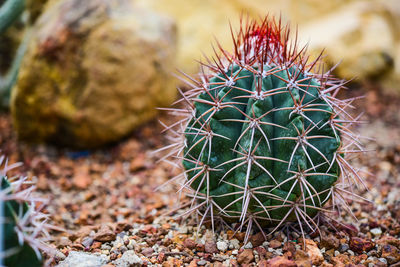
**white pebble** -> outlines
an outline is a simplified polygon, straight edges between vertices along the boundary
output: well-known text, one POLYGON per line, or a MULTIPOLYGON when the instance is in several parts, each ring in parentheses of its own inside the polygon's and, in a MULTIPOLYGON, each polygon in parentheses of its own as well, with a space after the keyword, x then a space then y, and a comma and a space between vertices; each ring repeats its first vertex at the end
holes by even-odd
POLYGON ((224 241, 218 241, 217 244, 218 251, 219 250, 223 252, 225 252, 228 248, 228 244, 224 241))
POLYGON ((240 248, 240 244, 239 240, 235 239, 231 239, 233 240, 230 240, 230 245, 228 246, 232 249, 238 249, 240 248))
POLYGON ((381 228, 374 228, 369 231, 375 236, 379 236, 383 233, 382 232, 381 228))
POLYGON ((253 247, 252 243, 250 242, 249 242, 243 247, 246 249, 252 249, 253 247))

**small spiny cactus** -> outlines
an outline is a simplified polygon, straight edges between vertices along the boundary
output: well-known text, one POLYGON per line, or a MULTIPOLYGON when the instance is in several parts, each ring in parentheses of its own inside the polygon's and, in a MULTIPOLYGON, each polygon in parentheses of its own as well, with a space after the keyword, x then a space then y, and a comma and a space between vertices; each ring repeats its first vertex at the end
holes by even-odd
POLYGON ((0 156, 0 166, 6 164, 0 172, 0 266, 11 266, 16 267, 33 266, 43 266, 43 261, 41 251, 51 252, 51 248, 43 242, 50 236, 48 230, 52 228, 48 223, 48 216, 40 212, 40 208, 37 207, 38 202, 43 203, 45 199, 35 197, 32 193, 35 188, 25 177, 7 177, 7 171, 20 165, 16 164, 8 166, 4 156, 0 156))
POLYGON ((347 155, 363 151, 359 138, 349 127, 359 121, 346 111, 356 98, 341 100, 336 97, 346 82, 335 78, 331 75, 331 70, 325 73, 321 70, 320 57, 310 63, 305 47, 299 51, 296 41, 291 43, 289 39, 289 27, 282 25, 280 21, 266 18, 262 21, 242 22, 240 30, 234 38, 234 52, 230 53, 218 44, 219 51, 215 57, 203 63, 199 81, 185 74, 185 81, 192 89, 181 93, 187 108, 168 109, 181 120, 165 128, 173 133, 176 142, 165 148, 171 149, 167 157, 172 157, 181 161, 184 171, 175 178, 184 178, 180 189, 186 191, 191 199, 187 213, 194 212, 200 216, 200 225, 209 218, 213 226, 217 218, 226 223, 236 223, 247 226, 247 237, 254 225, 261 230, 273 226, 273 232, 282 226, 292 223, 298 224, 304 236, 303 225, 314 230, 318 227, 315 218, 328 209, 326 203, 330 203, 333 208, 347 207, 346 196, 353 195, 352 186, 362 181, 358 170, 350 165, 347 155))

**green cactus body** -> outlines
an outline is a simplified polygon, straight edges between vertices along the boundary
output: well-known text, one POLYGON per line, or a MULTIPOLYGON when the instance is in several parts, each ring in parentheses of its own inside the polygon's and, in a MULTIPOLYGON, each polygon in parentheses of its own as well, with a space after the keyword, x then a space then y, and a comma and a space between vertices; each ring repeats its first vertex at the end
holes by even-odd
POLYGON ((43 243, 43 237, 47 234, 50 226, 47 222, 47 216, 41 212, 36 206, 36 201, 44 202, 46 200, 37 198, 32 195, 33 188, 32 183, 26 180, 26 177, 18 176, 9 179, 6 175, 7 171, 19 165, 15 164, 8 166, 4 156, 0 156, 0 166, 4 165, 2 170, 0 170, 0 266, 4 266, 23 267, 27 266, 38 267, 43 265, 42 257, 40 251, 42 250, 51 251, 47 245, 43 243))
POLYGON ((8 0, 3 4, 1 5, 0 10, 0 34, 2 34, 16 21, 23 11, 25 7, 25 0, 8 0))
POLYGON ((340 145, 340 138, 336 136, 329 123, 333 111, 329 104, 319 97, 319 82, 311 77, 305 77, 295 66, 285 70, 278 67, 264 66, 264 74, 257 77, 251 72, 235 65, 232 72, 213 77, 209 82, 210 87, 206 92, 202 92, 194 101, 196 114, 189 123, 185 131, 187 143, 184 153, 183 165, 188 172, 187 180, 195 179, 191 185, 194 190, 209 196, 223 209, 230 205, 225 211, 229 217, 241 216, 243 211, 255 213, 271 222, 282 220, 288 209, 285 205, 287 200, 302 202, 305 197, 309 215, 315 215, 316 211, 326 202, 329 189, 336 182, 340 172, 336 164, 332 166, 331 162, 340 145), (226 77, 236 77, 237 82, 226 82, 226 77), (264 210, 261 206, 268 207, 277 206, 277 209, 264 210), (291 86, 292 77, 296 78, 291 86), (214 105, 218 101, 220 108, 214 105), (204 172, 205 165, 208 171, 204 172), (221 83, 226 83, 222 88, 221 83))
MULTIPOLYGON (((0 218, 4 218, 0 226, 2 229, 2 233, 4 233, 3 246, 4 250, 1 250, 10 256, 5 257, 4 262, 5 266, 42 266, 42 262, 38 258, 34 250, 25 242, 21 245, 19 241, 18 235, 15 229, 16 225, 16 221, 20 219, 21 213, 22 211, 22 217, 28 210, 28 203, 19 203, 13 199, 8 201, 1 201, 0 205, 2 206, 1 210, 0 218)), ((1 186, 2 191, 10 187, 10 185, 4 176, 1 186)))
MULTIPOLYGON (((331 197, 361 178, 345 158, 345 154, 355 145, 359 149, 359 141, 347 126, 358 121, 345 111, 354 99, 340 100, 335 97, 345 82, 336 79, 328 73, 312 74, 318 60, 309 63, 304 50, 297 52, 296 45, 289 45, 289 29, 272 20, 265 19, 259 23, 254 21, 243 25, 234 41, 235 50, 232 54, 220 47, 220 55, 204 64, 200 82, 190 78, 189 84, 193 89, 183 93, 183 100, 188 103, 189 109, 180 114, 187 116, 177 124, 181 129, 173 133, 181 133, 182 143, 177 142, 176 149, 170 154, 182 160, 184 181, 182 189, 189 189, 188 195, 194 199, 190 211, 200 212, 203 221, 208 216, 213 222, 217 216, 228 222, 238 222, 242 225, 256 223, 258 227, 272 226, 276 229, 284 223, 296 222, 310 226, 314 218, 330 200, 333 207, 340 204, 331 197)), ((354 148, 351 152, 362 152, 354 148)), ((183 111, 178 109, 173 112, 183 111)))

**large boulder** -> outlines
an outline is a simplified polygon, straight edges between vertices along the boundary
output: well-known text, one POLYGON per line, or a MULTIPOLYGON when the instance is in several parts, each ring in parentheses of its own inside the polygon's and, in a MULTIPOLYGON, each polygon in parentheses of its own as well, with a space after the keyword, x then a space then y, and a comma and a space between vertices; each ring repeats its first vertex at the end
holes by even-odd
POLYGON ((331 66, 341 61, 336 69, 336 73, 341 77, 348 79, 369 80, 374 80, 383 81, 388 80, 392 73, 396 71, 395 66, 400 63, 396 57, 396 50, 399 44, 397 33, 396 16, 390 11, 389 4, 383 5, 377 1, 361 1, 348 4, 337 10, 319 18, 302 25, 299 35, 305 40, 309 41, 310 48, 315 53, 324 49, 326 53, 325 61, 331 66))
POLYGON ((174 81, 171 75, 175 68, 174 63, 176 47, 176 35, 175 24, 171 19, 143 9, 133 7, 128 0, 61 0, 50 1, 34 26, 32 37, 21 67, 16 87, 12 90, 11 109, 15 128, 19 138, 31 142, 48 142, 80 148, 91 148, 115 141, 128 134, 136 127, 156 115, 156 107, 169 105, 176 96, 174 81))
POLYGON ((238 29, 240 16, 255 18, 262 18, 266 15, 281 17, 283 22, 289 22, 294 28, 298 24, 300 45, 307 45, 311 53, 316 56, 325 48, 326 62, 330 67, 341 61, 336 73, 342 78, 351 79, 355 78, 359 81, 368 81, 373 80, 396 89, 400 79, 400 7, 399 0, 331 0, 327 1, 315 0, 220 0, 216 1, 212 0, 131 0, 138 6, 150 8, 169 15, 177 20, 179 40, 178 66, 186 72, 193 73, 199 72, 192 60, 201 58, 202 53, 212 56, 213 50, 210 44, 216 37, 223 47, 230 49, 232 45, 229 21, 234 31, 238 29))
POLYGON ((256 19, 261 18, 267 15, 281 17, 284 22, 291 21, 293 25, 300 24, 325 15, 335 10, 346 3, 355 1, 357 0, 331 0, 327 1, 315 0, 220 0, 167 0, 131 0, 136 6, 149 8, 158 12, 166 14, 174 18, 177 22, 179 39, 178 42, 178 67, 189 73, 196 73, 199 71, 193 61, 201 58, 203 53, 209 56, 213 55, 213 48, 211 45, 215 37, 222 46, 229 49, 233 48, 230 29, 230 23, 234 31, 238 30, 240 17, 248 17, 256 19))

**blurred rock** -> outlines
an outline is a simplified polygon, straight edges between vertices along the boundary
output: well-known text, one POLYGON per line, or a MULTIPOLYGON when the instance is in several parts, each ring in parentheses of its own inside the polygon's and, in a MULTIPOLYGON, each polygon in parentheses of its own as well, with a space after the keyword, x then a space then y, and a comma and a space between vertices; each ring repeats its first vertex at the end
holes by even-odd
POLYGON ((246 0, 193 0, 189 1, 183 0, 131 0, 135 5, 153 9, 168 15, 176 19, 178 28, 178 34, 181 38, 178 41, 178 66, 188 73, 195 73, 199 72, 198 65, 193 61, 202 58, 202 52, 209 56, 213 55, 213 50, 211 45, 215 36, 223 47, 227 49, 233 48, 229 23, 231 23, 233 30, 238 30, 239 23, 241 15, 248 16, 255 19, 262 18, 267 14, 279 17, 281 14, 283 21, 291 21, 294 25, 309 21, 313 18, 319 17, 329 13, 345 3, 351 2, 355 0, 332 0, 328 1, 312 0, 254 0, 250 1, 246 0))
POLYGON ((32 142, 49 142, 81 148, 91 148, 115 141, 125 136, 142 123, 152 118, 156 113, 156 107, 169 105, 176 96, 174 81, 169 74, 174 71, 175 43, 175 26, 172 20, 149 11, 133 7, 128 0, 91 0, 87 1, 73 0, 49 1, 44 12, 35 23, 33 36, 22 64, 18 81, 12 93, 11 107, 15 128, 20 139, 32 142))
POLYGON ((209 56, 213 55, 212 43, 215 36, 224 48, 232 50, 232 45, 229 22, 234 30, 238 30, 240 14, 254 18, 261 18, 268 14, 282 17, 283 22, 289 21, 292 26, 298 25, 300 45, 309 44, 309 50, 316 57, 325 47, 327 56, 325 62, 331 67, 340 62, 336 72, 341 78, 354 79, 362 82, 373 80, 389 88, 397 88, 400 81, 400 34, 398 30, 400 26, 400 4, 398 0, 333 0, 329 1, 311 0, 255 0, 251 1, 243 0, 194 0, 190 1, 180 0, 132 0, 136 5, 148 7, 167 14, 176 19, 178 26, 178 30, 180 38, 179 43, 178 66, 188 73, 198 73, 197 65, 193 61, 202 57, 202 52, 209 56))
POLYGON ((305 41, 309 41, 310 49, 316 54, 325 48, 327 56, 325 60, 330 66, 342 61, 335 71, 341 77, 348 79, 355 78, 360 81, 371 80, 386 81, 394 70, 395 72, 396 58, 396 52, 397 41, 395 19, 390 13, 388 6, 384 6, 377 1, 361 1, 349 4, 343 6, 337 10, 319 18, 312 20, 308 23, 301 26, 299 36, 305 41))

